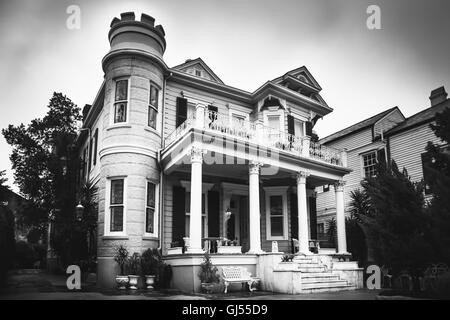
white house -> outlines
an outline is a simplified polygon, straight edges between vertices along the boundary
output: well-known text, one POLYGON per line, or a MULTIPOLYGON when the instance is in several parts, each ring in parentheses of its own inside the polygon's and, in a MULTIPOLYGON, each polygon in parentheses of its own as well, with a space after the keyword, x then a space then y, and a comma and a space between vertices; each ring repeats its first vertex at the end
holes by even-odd
POLYGON ((311 140, 312 130, 317 120, 333 111, 319 95, 322 89, 306 67, 297 68, 261 85, 255 92, 249 92, 226 85, 200 58, 172 67, 167 66, 163 57, 166 46, 165 32, 162 26, 154 24, 154 19, 144 13, 139 22, 133 13, 122 13, 120 19, 114 17, 108 37, 112 48, 102 60, 104 80, 91 107, 85 109, 80 155, 84 160, 81 173, 82 180, 94 183, 99 188, 98 253, 98 285, 112 287, 117 268, 113 258, 115 245, 124 244, 132 252, 141 252, 150 247, 161 248, 166 262, 173 267, 172 286, 188 292, 201 289, 197 273, 205 251, 211 252, 213 263, 219 267, 231 265, 246 267, 253 275, 260 277, 262 289, 291 293, 358 288, 362 285, 362 271, 352 262, 339 262, 339 258, 349 259, 345 238, 343 181, 350 170, 347 166, 347 155, 344 150, 324 146, 311 140), (331 184, 337 186, 333 198, 338 226, 338 253, 312 255, 309 242, 311 230, 315 230, 315 188, 331 184), (292 238, 299 239, 299 254, 290 270, 282 270, 279 263, 283 252, 292 252, 292 238), (280 252, 271 252, 275 240, 280 252), (225 239, 234 240, 234 246, 227 246, 225 239))

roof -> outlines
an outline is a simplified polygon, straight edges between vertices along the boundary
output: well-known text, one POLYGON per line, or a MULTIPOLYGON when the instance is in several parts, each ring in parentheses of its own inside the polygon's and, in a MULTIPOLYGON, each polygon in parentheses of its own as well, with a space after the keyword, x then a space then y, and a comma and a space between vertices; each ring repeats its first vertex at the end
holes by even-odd
POLYGON ((442 112, 446 108, 450 108, 450 99, 448 99, 432 107, 426 109, 422 111, 411 116, 401 123, 385 133, 386 136, 393 135, 397 133, 402 132, 408 129, 428 122, 432 122, 434 120, 436 113, 442 112))
POLYGON ((372 126, 384 117, 393 111, 397 109, 399 110, 398 107, 393 107, 362 121, 348 127, 328 136, 324 138, 320 139, 319 143, 324 144, 339 139, 351 134, 372 126))
POLYGON ((193 66, 197 64, 200 64, 214 80, 222 84, 225 84, 200 57, 199 58, 186 60, 185 63, 180 64, 171 68, 171 69, 180 70, 193 66))

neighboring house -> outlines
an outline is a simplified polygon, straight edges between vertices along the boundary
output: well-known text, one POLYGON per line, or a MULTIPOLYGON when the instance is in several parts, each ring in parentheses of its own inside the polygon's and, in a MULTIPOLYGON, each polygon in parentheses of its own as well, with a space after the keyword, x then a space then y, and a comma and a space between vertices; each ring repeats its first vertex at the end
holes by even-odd
POLYGON ((8 188, 4 186, 0 186, 0 193, 2 197, 0 205, 3 205, 9 208, 13 214, 15 219, 15 237, 16 241, 22 240, 26 241, 28 232, 25 228, 19 228, 17 222, 18 217, 18 213, 21 207, 27 200, 18 194, 8 188))
MULTIPOLYGON (((426 109, 406 119, 397 107, 390 109, 320 140, 319 143, 336 148, 346 148, 348 156, 348 165, 353 171, 345 177, 346 183, 345 194, 346 208, 349 210, 350 192, 360 187, 360 183, 365 177, 373 175, 376 163, 380 161, 394 160, 400 169, 405 168, 412 180, 418 182, 424 179, 423 162, 426 145, 431 141, 436 144, 443 144, 436 136, 429 125, 435 121, 435 115, 450 107, 450 101, 443 86, 432 91, 430 98, 431 105, 426 109)), ((318 196, 317 201, 317 215, 318 229, 322 232, 326 232, 328 222, 334 217, 335 205, 330 196, 331 187, 317 187, 318 196)), ((429 192, 426 187, 425 194, 429 197, 429 192)))
MULTIPOLYGON (((405 118, 398 107, 394 107, 326 137, 320 140, 319 143, 334 148, 344 148, 347 152, 347 163, 352 172, 345 177, 345 200, 347 211, 350 200, 351 191, 360 188, 360 183, 365 177, 374 175, 376 163, 382 161, 386 161, 387 157, 385 132, 405 120, 405 118)), ((328 222, 336 215, 336 208, 333 200, 334 190, 334 185, 328 185, 316 188, 317 194, 317 224, 319 238, 323 239, 327 238, 326 232, 328 228, 328 222)))
MULTIPOLYGON (((274 270, 282 258, 279 252, 271 253, 273 247, 284 253, 294 251, 292 238, 298 239, 300 253, 310 254, 310 238, 316 238, 315 188, 336 183, 338 187, 333 198, 337 208, 339 255, 348 257, 345 240, 343 179, 350 171, 346 166, 346 152, 323 146, 310 140, 315 122, 333 111, 319 95, 322 89, 306 67, 300 67, 264 84, 252 93, 226 85, 200 58, 169 68, 163 60, 166 43, 164 29, 159 25, 155 27, 153 18, 144 14, 139 22, 132 13, 125 13, 112 21, 109 36, 111 50, 103 59, 104 81, 92 105, 85 106, 83 128, 78 140, 83 165, 80 172, 80 184, 88 180, 99 188, 98 247, 98 285, 112 287, 118 270, 113 258, 115 248, 119 243, 127 246, 129 251, 142 253, 146 248, 161 248, 166 262, 173 267, 173 287, 188 291, 198 291, 200 286, 197 274, 205 250, 213 254, 212 262, 218 266, 229 265, 244 266, 261 278, 262 287, 269 290, 296 293, 316 290, 316 283, 301 286, 299 269, 288 271, 296 276, 280 278, 283 274, 274 270), (225 246, 225 239, 234 240, 234 246, 225 246)), ((327 284, 329 277, 322 277, 318 290, 359 287, 362 283, 356 264, 347 262, 338 270, 350 269, 348 278, 327 284)), ((321 263, 328 260, 329 267, 339 267, 340 261, 331 264, 332 254, 318 259, 306 258, 313 270, 327 270, 321 263)), ((304 265, 304 273, 311 269, 304 265)))

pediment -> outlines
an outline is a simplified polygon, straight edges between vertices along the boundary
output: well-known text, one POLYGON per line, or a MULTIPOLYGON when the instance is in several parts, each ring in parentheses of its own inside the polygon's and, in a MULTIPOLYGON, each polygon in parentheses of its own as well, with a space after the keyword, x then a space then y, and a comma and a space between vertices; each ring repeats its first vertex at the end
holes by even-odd
POLYGON ((206 64, 201 58, 198 58, 193 60, 186 60, 186 62, 173 68, 173 69, 187 73, 193 76, 223 84, 223 82, 206 64))

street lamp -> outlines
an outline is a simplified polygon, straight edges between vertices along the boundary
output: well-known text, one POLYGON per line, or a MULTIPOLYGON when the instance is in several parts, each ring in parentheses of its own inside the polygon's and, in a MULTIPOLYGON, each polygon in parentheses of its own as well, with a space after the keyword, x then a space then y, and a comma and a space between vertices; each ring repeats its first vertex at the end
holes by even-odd
POLYGON ((76 220, 80 222, 82 220, 84 211, 84 207, 81 203, 80 201, 79 203, 76 207, 76 220))

